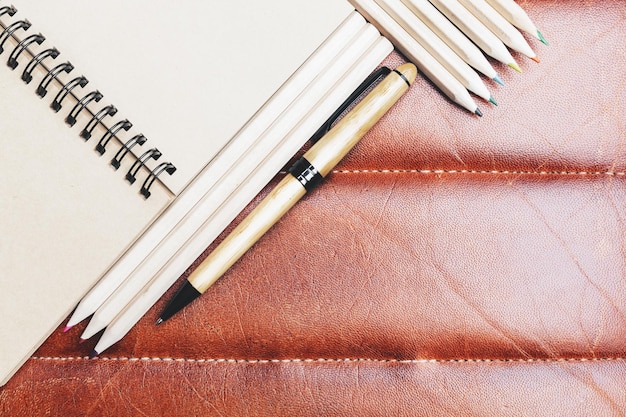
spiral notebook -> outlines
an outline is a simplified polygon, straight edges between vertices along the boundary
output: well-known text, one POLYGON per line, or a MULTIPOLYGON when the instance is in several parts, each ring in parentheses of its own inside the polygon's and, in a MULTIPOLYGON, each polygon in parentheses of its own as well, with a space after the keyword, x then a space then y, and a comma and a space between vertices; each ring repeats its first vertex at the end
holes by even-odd
MULTIPOLYGON (((16 0, 15 6, 0 0, 0 171, 0 272, 0 378, 2 385, 70 312, 84 293, 119 259, 138 237, 150 227, 238 131, 353 9, 343 0, 270 0, 265 2, 190 0, 179 2, 152 0, 89 2, 77 0, 16 0)), ((276 172, 281 168, 268 165, 267 169, 276 172)))

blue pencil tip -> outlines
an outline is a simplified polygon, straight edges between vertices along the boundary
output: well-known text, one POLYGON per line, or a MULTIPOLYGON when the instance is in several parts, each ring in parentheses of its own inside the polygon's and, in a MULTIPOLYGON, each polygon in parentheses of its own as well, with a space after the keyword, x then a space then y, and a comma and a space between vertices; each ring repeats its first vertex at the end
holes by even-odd
POLYGON ((506 85, 505 84, 501 78, 497 75, 493 78, 493 82, 494 81, 498 84, 502 86, 506 85))

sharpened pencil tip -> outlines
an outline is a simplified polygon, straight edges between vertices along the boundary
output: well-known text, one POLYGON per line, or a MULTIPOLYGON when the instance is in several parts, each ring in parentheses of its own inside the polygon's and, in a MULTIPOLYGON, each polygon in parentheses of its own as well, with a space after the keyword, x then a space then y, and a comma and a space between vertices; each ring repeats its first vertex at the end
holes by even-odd
POLYGON ((519 67, 517 63, 513 62, 508 64, 509 67, 520 73, 522 73, 522 71, 520 67, 519 67))
POLYGON ((539 39, 543 44, 548 45, 549 45, 548 41, 547 41, 539 30, 537 30, 537 34, 539 39))
POLYGON ((89 355, 89 359, 92 359, 98 356, 99 356, 99 352, 98 352, 95 350, 93 350, 89 355))
POLYGON ((498 104, 494 97, 492 95, 489 100, 489 103, 490 101, 493 105, 498 106, 498 104))
POLYGON ((538 63, 540 63, 540 59, 539 58, 535 56, 536 57, 531 58, 532 60, 538 63))
POLYGON ((506 85, 505 84, 501 78, 497 75, 493 78, 493 82, 494 81, 498 84, 502 86, 506 85))
POLYGON ((483 114, 479 108, 477 108, 474 113, 480 117, 484 116, 483 115, 483 114))
POLYGON ((67 333, 73 326, 68 326, 70 325, 66 326, 63 330, 63 333, 67 333))
POLYGON ((164 320, 161 318, 159 318, 156 322, 156 324, 157 326, 161 324, 161 322, 162 324, 164 320))

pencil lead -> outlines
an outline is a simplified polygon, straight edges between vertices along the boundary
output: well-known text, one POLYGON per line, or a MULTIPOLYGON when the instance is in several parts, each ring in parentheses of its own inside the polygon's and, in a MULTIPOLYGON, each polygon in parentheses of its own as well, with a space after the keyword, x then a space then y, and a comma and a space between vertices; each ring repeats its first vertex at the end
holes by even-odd
POLYGON ((93 350, 89 355, 89 359, 94 359, 95 357, 99 356, 99 353, 95 350, 93 350))
POLYGON ((539 39, 543 44, 548 45, 549 45, 548 41, 547 41, 539 30, 537 30, 537 34, 539 38, 539 39))
POLYGON ((492 96, 490 96, 489 101, 489 103, 490 101, 493 105, 498 106, 498 104, 494 97, 492 96))
POLYGON ((522 73, 522 71, 520 67, 519 67, 517 63, 514 62, 510 63, 507 65, 516 71, 520 73, 522 73))
POLYGON ((67 325, 69 326, 67 326, 63 329, 63 333, 67 333, 73 326, 67 325))
POLYGON ((477 108, 474 113, 480 117, 484 116, 483 115, 483 114, 479 108, 477 108))
POLYGON ((530 59, 532 59, 532 60, 538 63, 540 63, 540 61, 538 57, 536 56, 530 59))
POLYGON ((164 320, 161 318, 159 318, 156 322, 156 324, 157 326, 161 324, 161 322, 162 324, 164 320))
POLYGON ((501 78, 497 75, 493 78, 493 82, 494 81, 498 84, 502 86, 506 85, 505 84, 501 78))

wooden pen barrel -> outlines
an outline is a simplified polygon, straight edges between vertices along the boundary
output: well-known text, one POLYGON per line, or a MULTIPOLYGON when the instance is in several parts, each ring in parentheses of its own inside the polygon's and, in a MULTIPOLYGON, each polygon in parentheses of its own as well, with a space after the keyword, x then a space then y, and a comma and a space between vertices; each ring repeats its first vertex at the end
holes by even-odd
POLYGON ((330 172, 391 107, 407 90, 416 78, 417 70, 413 64, 407 63, 400 66, 386 77, 360 102, 305 154, 304 158, 324 177, 330 172))
MULTIPOLYGON (((326 176, 375 123, 380 119, 407 90, 417 75, 417 68, 412 64, 408 63, 398 67, 388 75, 358 104, 303 156, 310 165, 305 164, 305 177, 316 176, 318 172, 322 177, 326 176), (308 166, 312 171, 306 171, 308 166)), ((288 174, 190 275, 188 281, 199 293, 203 293, 216 281, 300 199, 306 194, 307 188, 306 181, 288 174)))

